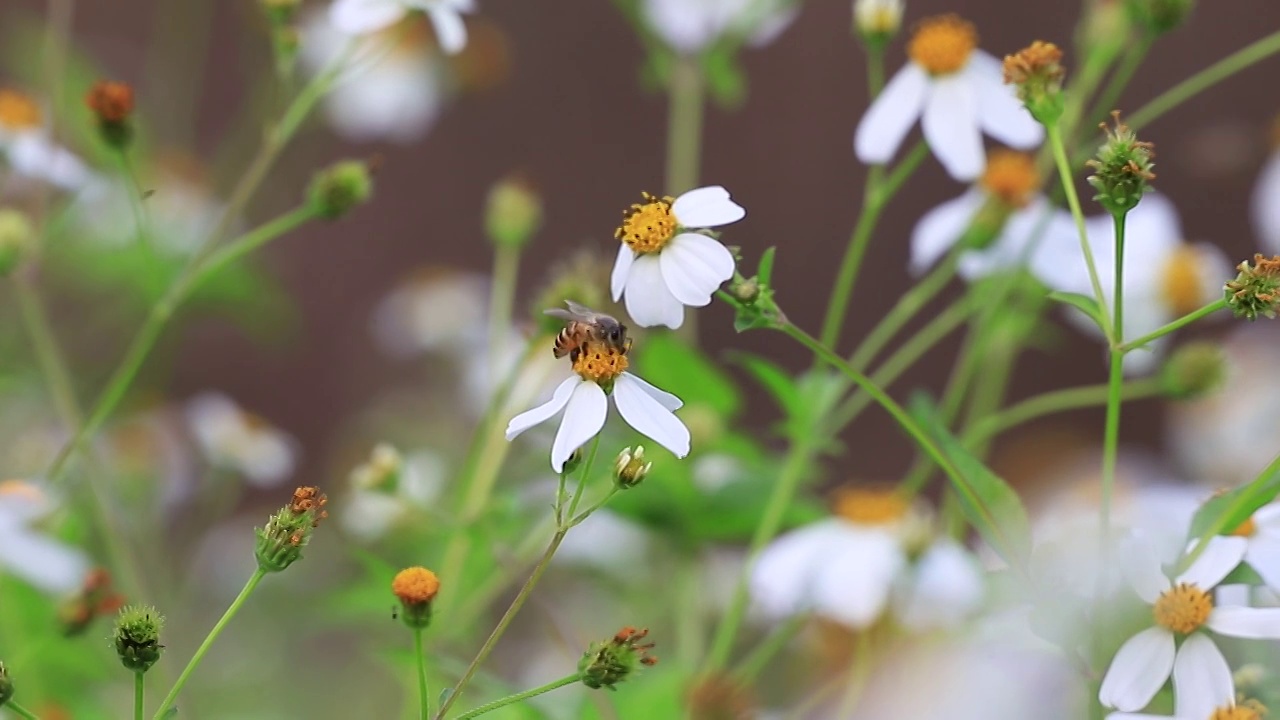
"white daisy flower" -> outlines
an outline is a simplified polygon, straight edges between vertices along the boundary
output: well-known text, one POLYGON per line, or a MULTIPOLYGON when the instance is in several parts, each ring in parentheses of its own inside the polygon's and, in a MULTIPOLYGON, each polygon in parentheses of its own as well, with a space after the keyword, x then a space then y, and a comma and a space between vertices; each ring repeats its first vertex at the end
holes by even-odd
POLYGON ((1259 711, 1260 706, 1250 702, 1238 703, 1233 675, 1228 664, 1211 639, 1203 635, 1193 635, 1187 638, 1175 659, 1172 671, 1174 679, 1174 715, 1170 717, 1136 713, 1120 712, 1108 714, 1106 720, 1216 720, 1220 718, 1230 720, 1262 720, 1263 713, 1259 711))
POLYGON ((28 96, 13 90, 0 88, 0 151, 16 174, 51 184, 70 191, 81 189, 94 178, 93 174, 76 155, 54 142, 44 126, 42 110, 37 102, 28 96))
POLYGON ((365 35, 379 31, 394 25, 413 11, 424 11, 434 28, 440 46, 447 54, 458 54, 467 44, 467 33, 461 14, 475 12, 476 6, 474 0, 335 0, 329 9, 330 19, 334 27, 350 35, 365 35))
POLYGON ((1280 148, 1272 153, 1263 167, 1254 187, 1251 198, 1251 214, 1256 233, 1262 246, 1267 248, 1268 252, 1280 254, 1280 148))
POLYGON ((1252 568, 1272 590, 1280 591, 1280 501, 1266 505, 1259 509, 1248 519, 1232 532, 1233 536, 1245 538, 1246 544, 1244 562, 1252 568))
POLYGON ((1034 249, 1046 234, 1072 239, 1076 237, 1073 221, 1068 213, 1052 206, 1038 191, 1040 183, 1033 158, 1024 153, 1004 150, 990 152, 982 176, 974 186, 958 197, 943 203, 922 216, 912 232, 909 268, 914 275, 922 274, 961 241, 971 226, 979 224, 990 226, 1001 223, 1000 231, 983 247, 966 251, 960 258, 957 271, 965 280, 973 280, 1026 263, 1034 249))
POLYGON ((1217 585, 1240 563, 1248 547, 1244 537, 1213 537, 1193 564, 1172 580, 1163 573, 1161 556, 1139 539, 1125 546, 1126 576, 1138 596, 1151 605, 1154 626, 1136 633, 1120 647, 1104 676, 1098 698, 1104 706, 1126 712, 1136 712, 1144 708, 1172 675, 1176 692, 1186 694, 1223 684, 1219 668, 1225 665, 1220 652, 1204 629, 1235 638, 1280 639, 1280 609, 1233 606, 1215 606, 1212 593, 1217 585), (1185 637, 1179 646, 1177 637, 1185 637))
POLYGON ((264 487, 279 484, 293 474, 297 461, 296 440, 259 417, 244 410, 226 395, 214 392, 206 392, 189 399, 184 410, 192 434, 211 464, 241 473, 251 484, 264 487))
MULTIPOLYGON (((1210 243, 1184 243, 1178 214, 1171 201, 1161 194, 1150 192, 1126 218, 1123 288, 1125 301, 1123 335, 1126 340, 1136 339, 1221 297, 1223 284, 1234 275, 1231 263, 1223 251, 1210 243)), ((1032 258, 1032 271, 1051 289, 1093 296, 1093 290, 1078 239, 1056 235, 1044 241, 1032 258)), ((1100 281, 1109 307, 1113 300, 1116 267, 1114 220, 1109 214, 1086 220, 1086 228, 1100 281)), ((1166 337, 1125 356, 1125 372, 1146 372, 1155 366, 1166 337)), ((1081 314, 1073 313, 1069 317, 1081 326, 1101 336, 1095 324, 1081 314)))
POLYGON ((946 171, 956 180, 971 181, 982 172, 984 164, 982 132, 1013 148, 1029 149, 1043 141, 1043 127, 1024 109, 1013 88, 1003 83, 1002 61, 978 49, 975 26, 952 14, 923 20, 908 45, 909 62, 892 77, 858 124, 854 137, 855 153, 861 162, 877 165, 885 164, 891 159, 916 121, 920 120, 925 140, 946 171))
POLYGON ((376 307, 372 321, 372 331, 379 346, 391 356, 408 357, 423 352, 463 352, 470 363, 474 361, 474 348, 484 346, 488 340, 488 310, 490 286, 488 277, 479 273, 471 273, 442 268, 428 267, 417 271, 398 285, 376 307))
POLYGON ((551 466, 559 474, 569 457, 603 428, 607 414, 609 396, 613 397, 619 413, 628 424, 681 458, 688 454, 690 447, 689 429, 672 412, 682 406, 681 400, 626 371, 629 364, 626 352, 603 343, 588 342, 570 358, 576 376, 563 381, 555 390, 549 401, 512 418, 506 429, 506 438, 510 440, 532 427, 548 420, 563 411, 563 416, 551 447, 551 466))
POLYGON ((632 319, 642 327, 664 325, 673 329, 682 326, 685 306, 706 306, 722 283, 733 276, 735 265, 733 256, 727 248, 703 230, 733 223, 745 217, 745 210, 730 199, 729 192, 720 186, 709 186, 688 191, 677 198, 643 195, 644 204, 634 204, 624 212, 624 221, 614 234, 622 243, 612 272, 611 289, 614 302, 625 296, 625 306, 632 319))
POLYGON ((670 48, 683 55, 695 55, 729 34, 744 37, 749 45, 760 46, 770 43, 786 29, 798 14, 800 4, 781 0, 643 0, 642 11, 646 23, 670 48))
POLYGON ((90 567, 89 559, 84 552, 31 528, 33 523, 49 515, 56 509, 55 504, 44 489, 35 483, 19 480, 0 481, 0 572, 10 574, 49 594, 67 594, 78 588, 90 567))
MULTIPOLYGON (((353 142, 388 141, 406 144, 421 139, 435 123, 447 99, 446 67, 432 46, 424 19, 417 17, 406 17, 397 24, 361 39, 362 46, 324 101, 327 118, 338 134, 353 142)), ((322 71, 344 52, 351 38, 336 28, 325 13, 313 13, 303 23, 302 62, 313 73, 322 71)))
POLYGON ((369 460, 354 469, 349 477, 351 492, 344 500, 340 521, 347 532, 366 542, 372 542, 386 535, 392 528, 428 510, 443 492, 447 476, 447 464, 441 456, 425 449, 404 457, 391 445, 383 443, 375 447, 369 460))

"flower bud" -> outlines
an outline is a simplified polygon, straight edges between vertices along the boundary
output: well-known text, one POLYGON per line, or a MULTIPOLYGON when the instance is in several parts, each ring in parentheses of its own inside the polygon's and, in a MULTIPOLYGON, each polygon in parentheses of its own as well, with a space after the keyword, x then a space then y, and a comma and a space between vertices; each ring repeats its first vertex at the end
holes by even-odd
POLYGON ((1046 126, 1057 122, 1064 112, 1065 102, 1062 86, 1065 71, 1061 64, 1062 52, 1055 44, 1035 40, 1031 45, 1016 53, 1005 57, 1003 63, 1004 83, 1015 85, 1018 96, 1035 119, 1046 126))
POLYGON ((617 684, 623 681, 641 665, 651 666, 657 663, 657 658, 648 654, 649 650, 654 647, 654 643, 640 644, 647 635, 649 630, 626 626, 610 639, 593 643, 580 660, 578 668, 582 676, 582 683, 591 689, 607 688, 613 690, 617 684))
POLYGON ((303 0, 260 0, 260 3, 270 22, 275 25, 284 25, 292 22, 301 6, 303 0))
POLYGON ((736 300, 744 305, 751 305, 759 298, 761 289, 759 281, 757 277, 746 278, 736 277, 728 284, 727 289, 728 293, 736 300))
POLYGON ((562 467, 561 474, 568 476, 580 466, 583 460, 583 453, 581 447, 574 451, 564 463, 562 467))
POLYGON ((1120 121, 1119 112, 1113 112, 1114 130, 1107 127, 1105 123, 1100 126, 1108 137, 1100 147, 1095 158, 1085 163, 1095 171, 1086 179, 1099 193, 1093 198, 1114 215, 1124 214, 1136 207, 1143 194, 1150 189, 1150 183, 1156 176, 1152 171, 1154 154, 1153 145, 1148 142, 1138 141, 1134 132, 1120 121))
POLYGON ((20 264, 29 251, 33 243, 34 235, 33 230, 26 216, 18 210, 7 209, 0 209, 0 277, 6 277, 20 264))
POLYGON ((1280 256, 1275 256, 1269 259, 1260 254, 1255 254, 1253 267, 1245 260, 1237 266, 1238 276, 1225 284, 1226 301, 1237 317, 1242 317, 1252 321, 1260 315, 1274 319, 1280 308, 1280 256))
POLYGON ((486 230, 490 240, 497 246, 520 247, 525 245, 540 226, 542 218, 542 208, 540 199, 529 183, 518 176, 511 176, 495 184, 489 193, 485 217, 486 230))
POLYGON ((257 538, 255 556, 261 569, 267 572, 281 572, 300 558, 302 549, 309 541, 314 529, 328 514, 324 507, 327 503, 327 496, 314 487, 300 487, 295 490, 291 503, 270 517, 266 525, 256 530, 257 538))
POLYGON ((1221 386, 1226 374, 1226 356, 1221 347, 1211 342, 1200 341, 1187 344, 1175 351, 1161 369, 1160 382, 1164 394, 1170 397, 1180 399, 1192 399, 1209 393, 1221 386))
POLYGON ((354 468, 349 479, 353 487, 368 490, 394 491, 398 485, 404 466, 403 457, 395 447, 387 443, 379 443, 374 448, 368 461, 354 468))
POLYGON ((317 173, 314 177, 308 190, 307 201, 317 216, 329 220, 340 218, 355 207, 368 201, 372 193, 373 185, 371 173, 368 164, 362 161, 349 160, 337 163, 317 173))
POLYGON ((1143 26, 1152 34, 1159 35, 1166 33, 1180 26, 1190 14, 1194 7, 1194 0, 1128 0, 1127 5, 1131 16, 1136 24, 1143 26))
POLYGON ((117 619, 113 635, 114 644, 118 655, 125 668, 137 672, 145 672, 159 660, 163 646, 159 644, 159 635, 164 623, 164 619, 153 606, 128 606, 121 610, 117 619))
POLYGON ((0 707, 2 707, 10 701, 14 694, 14 685, 3 662, 0 662, 0 707))
POLYGON ((644 462, 644 446, 637 446, 633 452, 631 448, 626 448, 619 454, 615 464, 615 481, 620 489, 628 489, 640 484, 647 475, 652 466, 652 462, 644 462))
POLYGON ((128 145, 132 136, 132 129, 129 122, 134 108, 134 98, 133 89, 128 84, 110 81, 99 81, 92 86, 86 97, 86 104, 96 117, 101 137, 110 146, 122 149, 128 145))
POLYGON ((855 0, 853 5, 854 25, 855 32, 870 46, 882 46, 896 35, 900 28, 904 11, 904 0, 855 0))
POLYGON ((438 593, 440 586, 439 578, 431 571, 423 567, 415 566, 400 571, 393 580, 392 591, 400 601, 403 611, 400 618, 411 628, 425 628, 430 624, 431 618, 432 602, 438 593))

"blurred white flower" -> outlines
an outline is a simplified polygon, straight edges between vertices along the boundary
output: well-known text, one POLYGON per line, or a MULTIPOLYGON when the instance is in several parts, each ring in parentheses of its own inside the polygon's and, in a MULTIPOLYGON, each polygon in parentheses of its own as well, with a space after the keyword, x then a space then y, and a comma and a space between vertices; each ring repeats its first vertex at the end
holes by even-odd
POLYGON ((639 523, 603 508, 593 513, 566 535, 553 560, 557 564, 585 567, 601 572, 613 574, 624 580, 635 575, 635 568, 644 566, 650 557, 653 538, 649 530, 639 523))
POLYGON ((896 580, 893 591, 893 614, 905 628, 919 632, 957 627, 975 613, 984 599, 985 591, 982 570, 973 554, 957 543, 945 538, 940 538, 930 545, 896 580))
POLYGON ((626 309, 633 320, 642 327, 664 325, 673 329, 682 326, 685 306, 706 306, 722 283, 733 276, 735 262, 732 253, 721 243, 700 231, 736 222, 745 216, 745 210, 730 199, 729 192, 720 186, 709 186, 688 191, 677 198, 659 198, 644 194, 644 204, 633 204, 625 213, 624 221, 614 235, 622 243, 611 276, 612 297, 616 302, 625 295, 626 309))
POLYGON ((743 36, 749 45, 760 46, 770 43, 786 29, 798 14, 799 3, 786 0, 643 0, 642 11, 646 23, 672 50, 685 55, 697 54, 727 35, 743 36))
POLYGON ((983 132, 1007 145, 1021 149, 1033 148, 1043 140, 1043 128, 1024 108, 1012 87, 1004 85, 1001 61, 978 48, 975 27, 952 14, 923 20, 908 45, 909 62, 892 77, 858 124, 854 137, 855 153, 861 162, 876 165, 888 163, 918 119, 929 147, 953 179, 971 181, 983 171, 985 158, 982 139, 983 132))
POLYGON ((487 344, 489 281, 486 275, 430 268, 419 272, 407 281, 400 284, 376 307, 371 328, 378 343, 385 351, 395 356, 409 356, 423 351, 444 352, 461 352, 472 358, 474 348, 487 344))
POLYGON ((1243 524, 1234 530, 1234 535, 1244 538, 1247 543, 1243 561, 1252 568, 1272 590, 1280 591, 1280 502, 1269 504, 1259 509, 1243 524))
POLYGON ((0 88, 0 152, 4 155, 15 174, 48 183, 70 191, 81 189, 93 179, 94 175, 76 155, 56 143, 50 136, 43 123, 43 111, 35 100, 17 91, 0 88))
POLYGON ((186 403, 185 412, 190 431, 211 464, 242 474, 253 485, 265 487, 281 483, 292 475, 297 461, 296 440, 261 418, 245 411, 226 395, 214 392, 205 392, 192 398, 186 403))
POLYGON ((904 10, 904 0, 855 0, 853 7, 855 25, 859 32, 865 36, 874 37, 887 37, 897 32, 900 27, 904 10))
POLYGON ((1248 544, 1243 538, 1218 536, 1209 540, 1199 558, 1172 580, 1164 574, 1162 557, 1138 537, 1129 541, 1121 552, 1126 575, 1136 594, 1151 606, 1154 626, 1136 633, 1121 646, 1104 676, 1098 698, 1104 706, 1131 713, 1143 709, 1172 675, 1175 693, 1182 693, 1183 703, 1208 703, 1204 716, 1222 702, 1216 699, 1232 679, 1216 643, 1202 630, 1207 629, 1226 636, 1260 639, 1280 639, 1280 625, 1273 610, 1236 606, 1214 606, 1212 591, 1242 561, 1248 544), (1176 637, 1186 636, 1179 647, 1176 637))
POLYGON ((397 525, 429 509, 442 493, 447 479, 447 463, 438 453, 423 449, 403 458, 393 446, 381 444, 374 449, 370 459, 353 470, 349 479, 351 490, 338 517, 345 530, 352 535, 366 542, 372 542, 380 538, 397 525))
POLYGON ((1280 254, 1280 150, 1272 152, 1256 182, 1251 198, 1251 218, 1260 243, 1268 252, 1280 254))
POLYGON ((0 481, 0 572, 11 574, 49 594, 67 594, 78 588, 90 567, 89 559, 84 552, 32 528, 32 524, 56 511, 56 506, 44 487, 32 482, 19 480, 0 481))
POLYGON ((329 122, 340 135, 354 142, 387 141, 409 143, 421 139, 435 123, 446 101, 447 69, 432 46, 423 21, 415 17, 401 19, 398 24, 355 41, 332 25, 328 14, 313 13, 304 20, 301 60, 312 73, 321 72, 345 52, 349 43, 358 41, 360 50, 352 56, 350 63, 324 101, 329 122))
MULTIPOLYGON (((1222 296, 1222 285, 1234 275, 1230 262, 1221 249, 1208 243, 1184 243, 1178 214, 1172 203, 1162 194, 1150 193, 1126 217, 1123 288, 1125 298, 1123 334, 1126 340, 1136 339, 1222 296)), ((1077 235, 1073 240, 1063 236, 1047 237, 1032 258, 1033 272, 1051 289, 1093 296, 1092 287, 1077 235)), ((1087 219, 1087 234, 1104 294, 1109 306, 1112 302, 1116 268, 1114 220, 1109 214, 1087 219)), ((1167 336, 1125 356, 1125 372, 1146 372, 1156 365, 1167 336)), ((1080 312, 1068 315, 1076 323, 1100 336, 1097 326, 1080 312)))
POLYGON ((467 42, 467 32, 461 14, 475 11, 475 0, 335 0, 329 9, 330 20, 337 29, 351 35, 364 35, 382 30, 396 24, 413 11, 424 11, 434 28, 441 47, 449 54, 456 54, 464 48, 467 42))

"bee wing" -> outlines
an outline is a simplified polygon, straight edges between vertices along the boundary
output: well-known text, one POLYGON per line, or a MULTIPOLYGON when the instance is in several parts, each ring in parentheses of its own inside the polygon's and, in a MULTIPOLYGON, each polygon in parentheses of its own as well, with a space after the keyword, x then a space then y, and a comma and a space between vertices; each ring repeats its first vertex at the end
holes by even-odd
POLYGON ((565 303, 568 309, 556 308, 544 310, 544 314, 554 317, 569 321, 578 321, 592 323, 607 316, 593 310, 571 300, 566 300, 565 303))

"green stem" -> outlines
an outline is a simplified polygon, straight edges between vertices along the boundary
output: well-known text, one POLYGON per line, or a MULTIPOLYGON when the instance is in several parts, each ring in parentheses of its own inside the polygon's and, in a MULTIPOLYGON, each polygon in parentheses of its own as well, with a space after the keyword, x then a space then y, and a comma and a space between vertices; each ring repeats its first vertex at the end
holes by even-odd
POLYGON ((862 209, 841 262, 828 304, 822 327, 821 344, 834 348, 837 344, 848 306, 869 241, 883 209, 910 176, 928 155, 928 147, 923 141, 916 145, 902 162, 885 178, 883 166, 873 166, 868 173, 862 209))
POLYGON ((620 490, 619 486, 615 484, 600 500, 592 504, 588 508, 572 518, 569 522, 568 527, 574 527, 580 524, 592 514, 601 508, 611 500, 620 490))
POLYGON ((1117 109, 1115 106, 1123 92, 1128 86, 1136 72, 1146 58, 1154 41, 1154 37, 1149 33, 1145 33, 1139 41, 1130 47, 1113 73, 1107 85, 1098 96, 1085 118, 1090 121, 1103 119, 1105 114, 1117 109))
MULTIPOLYGON (((1080 71, 1071 79, 1066 91, 1067 99, 1061 124, 1064 129, 1064 135, 1069 138, 1074 138, 1088 98, 1100 82, 1120 50, 1119 46, 1110 46, 1103 48, 1095 48, 1087 52, 1080 71)), ((1041 154, 1041 159, 1046 159, 1047 155, 1041 154)))
POLYGON ((1124 308, 1123 291, 1125 236, 1125 212, 1114 213, 1115 241, 1115 262, 1113 322, 1114 333, 1110 351, 1110 362, 1107 406, 1104 433, 1100 506, 1100 525, 1102 545, 1106 546, 1111 527, 1111 508, 1116 469, 1123 384, 1123 364, 1124 352, 1121 348, 1123 341, 1123 312, 1124 308))
POLYGON ((949 254, 923 278, 913 283, 890 310, 864 338, 850 358, 849 365, 864 372, 871 362, 905 324, 934 300, 950 282, 955 275, 959 254, 957 250, 949 254))
POLYGON ((220 248, 209 256, 205 261, 194 273, 188 285, 179 297, 178 302, 182 302, 196 289, 221 270, 271 241, 289 233, 306 223, 319 217, 310 205, 303 205, 262 225, 220 248))
POLYGON ((673 593, 678 609, 675 619, 676 641, 676 666, 685 672, 692 672, 696 667, 705 650, 705 635, 703 626, 704 606, 702 583, 703 572, 696 555, 682 554, 676 561, 678 565, 673 593))
POLYGON ((874 100, 881 92, 885 84, 884 55, 886 43, 882 42, 865 43, 867 79, 870 98, 874 100))
MULTIPOLYGON (((963 436, 966 445, 992 438, 1007 430, 1043 416, 1083 408, 1102 406, 1108 403, 1111 390, 1108 383, 1057 390, 1034 396, 1006 408, 998 413, 988 415, 977 422, 963 436)), ((1122 389, 1121 397, 1125 400, 1134 400, 1158 396, 1163 392, 1158 379, 1150 378, 1126 384, 1122 389)))
MULTIPOLYGON (((565 517, 572 519, 569 528, 585 520, 587 515, 594 511, 604 504, 604 501, 586 511, 580 516, 575 514, 585 490, 586 485, 598 454, 601 438, 598 433, 594 439, 579 477, 579 481, 569 505, 565 517)), ((606 496, 605 500, 612 496, 611 494, 606 496)))
POLYGON ((669 87, 669 105, 665 189, 667 194, 675 196, 694 188, 698 181, 699 174, 703 117, 703 80, 698 58, 682 57, 673 66, 669 87))
POLYGON ((27 720, 39 720, 38 716, 25 708, 14 700, 10 699, 4 706, 6 709, 27 720))
POLYGON ((500 708, 518 702, 579 682, 582 678, 581 673, 574 673, 565 677, 547 684, 505 697, 469 711, 459 716, 455 720, 468 720, 500 708))
POLYGON ((489 352, 498 353, 505 351, 505 340, 512 321, 514 300, 516 292, 521 251, 519 247, 506 243, 497 243, 495 250, 491 282, 489 317, 489 352))
POLYGON ((732 671, 736 680, 743 685, 751 685, 768 665, 771 660, 788 645, 793 638, 801 631, 810 617, 809 613, 801 612, 790 616, 787 620, 773 628, 770 634, 753 649, 732 671))
POLYGON ((203 641, 153 716, 153 720, 161 720, 176 701, 178 695, 211 646, 227 625, 238 612, 266 574, 265 570, 257 568, 244 587, 203 641))
POLYGON ((860 702, 873 666, 873 646, 870 628, 857 631, 855 646, 856 655, 852 658, 848 684, 835 717, 842 718, 849 718, 854 716, 854 712, 860 702))
POLYGON ((1095 299, 1102 311, 1103 331, 1108 341, 1114 342, 1115 338, 1105 311, 1106 301, 1087 234, 1083 214, 1064 146, 1060 128, 1057 124, 1045 126, 1051 146, 1055 162, 1059 171, 1062 188, 1065 193, 1078 233, 1082 251, 1088 271, 1095 299))
POLYGON ((420 716, 421 720, 428 720, 430 714, 425 657, 423 646, 423 628, 416 626, 413 630, 415 659, 417 672, 417 682, 419 694, 420 716))
POLYGON ((140 671, 135 672, 134 705, 134 720, 143 720, 144 716, 144 673, 140 671))
POLYGON ((145 204, 146 193, 136 172, 126 149, 122 147, 118 149, 118 153, 122 170, 128 180, 130 191, 130 201, 138 241, 142 241, 147 238, 150 225, 145 204))
POLYGON ((1184 80, 1155 98, 1130 115, 1126 121, 1129 126, 1136 130, 1158 118, 1176 106, 1234 74, 1280 52, 1280 31, 1276 31, 1243 48, 1184 80))
POLYGON ((1204 317, 1227 307, 1228 303, 1225 298, 1214 301, 1201 308, 1181 317, 1142 337, 1120 344, 1120 351, 1126 352, 1140 348, 1159 338, 1171 333, 1204 317))

